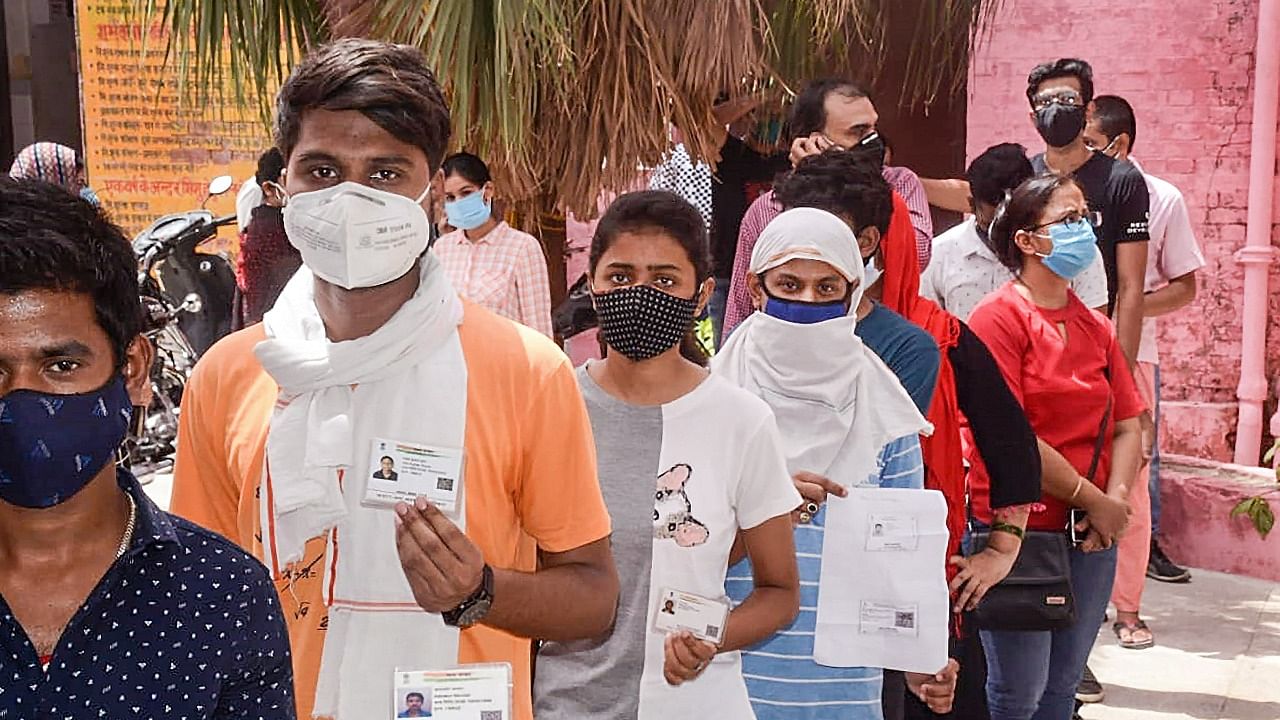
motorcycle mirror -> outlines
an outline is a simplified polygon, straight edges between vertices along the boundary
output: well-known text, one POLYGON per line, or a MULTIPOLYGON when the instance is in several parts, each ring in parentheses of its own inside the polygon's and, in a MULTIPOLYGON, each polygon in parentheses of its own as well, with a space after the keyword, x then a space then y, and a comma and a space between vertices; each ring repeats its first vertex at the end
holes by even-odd
POLYGON ((214 178, 209 184, 207 194, 201 205, 202 210, 209 200, 214 197, 224 194, 230 190, 234 183, 234 179, 228 175, 223 175, 214 178))
POLYGON ((233 177, 227 175, 223 175, 215 178, 211 181, 208 188, 208 192, 210 196, 216 196, 221 195, 229 191, 234 183, 233 177))

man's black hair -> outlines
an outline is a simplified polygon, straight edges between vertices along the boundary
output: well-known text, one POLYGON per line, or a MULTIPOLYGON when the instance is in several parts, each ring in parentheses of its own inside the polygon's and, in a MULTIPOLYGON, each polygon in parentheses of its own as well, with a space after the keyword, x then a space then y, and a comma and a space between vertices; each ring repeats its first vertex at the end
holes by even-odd
POLYGON ((1083 101, 1086 105, 1093 100, 1094 89, 1092 68, 1089 63, 1083 60, 1074 58, 1062 58, 1054 61, 1043 63, 1037 66, 1030 72, 1027 82, 1026 97, 1034 109, 1034 100, 1041 84, 1048 80, 1065 77, 1074 77, 1079 81, 1083 101))
POLYGON ((823 210, 852 221, 857 232, 871 225, 876 227, 882 235, 887 232, 893 209, 892 191, 875 160, 869 153, 856 151, 829 150, 803 159, 793 171, 779 180, 774 187, 775 199, 786 209, 809 207, 823 210))
POLYGON ((260 186, 267 182, 279 182, 281 174, 286 164, 284 157, 278 148, 272 147, 262 154, 259 158, 255 175, 256 182, 260 186))
POLYGON ((990 147, 971 162, 965 175, 970 185, 970 192, 973 200, 997 207, 1013 189, 1035 174, 1024 147, 1016 143, 1002 143, 990 147))
POLYGON ((833 93, 852 99, 863 98, 870 98, 869 93, 861 86, 851 81, 837 78, 829 78, 812 81, 799 93, 792 107, 788 124, 791 138, 808 136, 813 133, 822 131, 826 124, 825 100, 833 93))
POLYGON ((406 695, 406 702, 410 699, 416 697, 421 701, 425 702, 425 697, 422 693, 414 691, 416 692, 411 692, 406 695))
POLYGON ((481 158, 473 154, 465 152, 459 152, 446 157, 442 166, 442 172, 446 178, 453 175, 460 176, 469 182, 479 187, 491 181, 491 175, 488 167, 481 158))
POLYGON ((386 461, 391 461, 394 465, 394 459, 389 456, 383 456, 380 458, 380 462, 385 460, 386 461))
POLYGON ((128 347, 138 336, 143 326, 143 313, 137 280, 137 263, 128 240, 122 231, 98 208, 58 186, 38 181, 3 178, 0 182, 0 294, 11 295, 32 291, 84 293, 92 298, 98 323, 109 338, 117 365, 122 364, 128 347))
POLYGON ((1093 117, 1097 122, 1098 129, 1109 141, 1114 140, 1119 134, 1127 134, 1129 138, 1129 149, 1131 153, 1136 141, 1136 119, 1132 106, 1124 98, 1114 95, 1105 95, 1096 97, 1093 117))
POLYGON ((308 110, 357 111, 402 142, 416 146, 423 151, 433 172, 439 167, 450 137, 450 114, 440 87, 422 52, 415 47, 364 39, 349 38, 327 44, 313 51, 295 68, 278 93, 275 124, 276 143, 287 161, 298 141, 303 117, 308 110))

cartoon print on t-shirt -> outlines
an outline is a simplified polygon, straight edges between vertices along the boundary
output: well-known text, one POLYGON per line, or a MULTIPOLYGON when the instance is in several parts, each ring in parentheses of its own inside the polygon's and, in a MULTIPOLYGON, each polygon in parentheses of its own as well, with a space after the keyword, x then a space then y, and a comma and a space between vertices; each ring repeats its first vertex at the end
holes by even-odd
POLYGON ((673 539, 679 547, 691 547, 704 544, 710 535, 707 527, 692 515, 692 507, 684 488, 692 474, 692 468, 686 464, 678 464, 658 477, 654 516, 654 536, 658 539, 673 539))

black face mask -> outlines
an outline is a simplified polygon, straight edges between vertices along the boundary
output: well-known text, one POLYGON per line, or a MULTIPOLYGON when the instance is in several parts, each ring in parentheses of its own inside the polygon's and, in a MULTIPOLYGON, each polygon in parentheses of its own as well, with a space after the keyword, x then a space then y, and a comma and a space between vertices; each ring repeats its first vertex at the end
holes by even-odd
POLYGON ((676 346, 692 327, 697 306, 696 299, 680 298, 647 285, 636 285, 593 295, 593 300, 599 320, 601 335, 608 346, 634 361, 642 361, 658 356, 676 346))
POLYGON ((880 135, 874 129, 858 143, 857 150, 860 152, 864 152, 875 161, 877 167, 883 167, 887 151, 886 145, 880 135))
POLYGON ((1056 103, 1052 103, 1036 112, 1036 129, 1050 147, 1060 148, 1070 145, 1083 131, 1086 121, 1084 107, 1056 103))

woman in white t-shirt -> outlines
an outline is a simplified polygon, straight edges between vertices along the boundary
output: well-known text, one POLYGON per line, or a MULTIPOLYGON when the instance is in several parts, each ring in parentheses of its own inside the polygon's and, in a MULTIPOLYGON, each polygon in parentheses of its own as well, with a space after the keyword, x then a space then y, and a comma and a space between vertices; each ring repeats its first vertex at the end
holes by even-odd
POLYGON ((791 621, 799 607, 799 590, 790 514, 801 502, 786 469, 773 416, 764 401, 705 371, 706 358, 690 335, 694 320, 713 290, 705 226, 696 209, 670 192, 644 191, 619 197, 601 219, 592 242, 589 264, 594 300, 608 354, 578 371, 596 440, 601 487, 613 521, 613 548, 622 586, 615 626, 609 636, 587 641, 543 644, 538 657, 534 690, 535 713, 540 717, 669 719, 710 717, 732 720, 753 718, 737 650, 768 637, 791 621), (753 591, 722 620, 728 601, 724 585, 730 550, 740 533, 754 569, 753 591), (687 631, 668 632, 673 621, 698 628, 698 635, 721 638, 717 645, 687 631))

